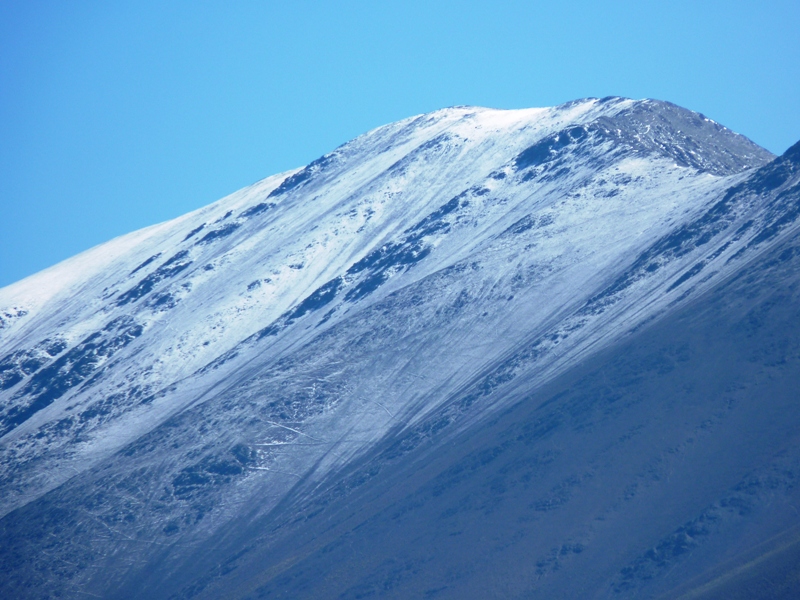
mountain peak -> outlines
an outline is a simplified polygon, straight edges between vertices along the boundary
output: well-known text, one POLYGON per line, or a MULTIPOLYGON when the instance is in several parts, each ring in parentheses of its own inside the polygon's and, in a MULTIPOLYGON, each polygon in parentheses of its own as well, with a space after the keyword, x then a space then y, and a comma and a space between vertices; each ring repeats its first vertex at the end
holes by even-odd
MULTIPOLYGON (((699 113, 691 111, 669 102, 650 99, 636 100, 613 96, 602 98, 584 98, 548 108, 514 109, 497 109, 475 106, 455 106, 420 115, 400 123, 424 129, 434 124, 445 125, 450 132, 467 136, 476 135, 476 129, 495 133, 517 129, 539 130, 544 139, 548 137, 558 146, 557 138, 563 131, 569 139, 569 131, 574 132, 584 146, 610 141, 620 150, 639 155, 656 154, 675 161, 677 165, 692 168, 718 176, 730 175, 761 166, 774 158, 772 154, 743 136, 732 131, 699 113), (577 134, 578 129, 584 130, 582 134, 577 134)), ((391 129, 397 125, 386 126, 391 129)))

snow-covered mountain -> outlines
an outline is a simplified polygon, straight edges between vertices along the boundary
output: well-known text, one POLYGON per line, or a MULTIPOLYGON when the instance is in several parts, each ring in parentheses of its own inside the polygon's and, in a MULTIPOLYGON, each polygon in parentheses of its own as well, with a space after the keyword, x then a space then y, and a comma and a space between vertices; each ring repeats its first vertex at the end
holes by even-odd
POLYGON ((711 576, 726 565, 800 523, 788 509, 800 460, 795 431, 800 423, 794 384, 798 371, 795 250, 800 212, 800 149, 796 146, 779 158, 703 116, 661 101, 610 98, 581 100, 553 108, 506 111, 457 106, 371 130, 299 170, 267 178, 194 213, 113 240, 0 291, 0 589, 5 597, 343 597, 654 597, 711 576), (761 472, 781 472, 780 483, 751 502, 751 519, 726 517, 737 485, 761 472), (713 521, 720 533, 695 533, 713 521))

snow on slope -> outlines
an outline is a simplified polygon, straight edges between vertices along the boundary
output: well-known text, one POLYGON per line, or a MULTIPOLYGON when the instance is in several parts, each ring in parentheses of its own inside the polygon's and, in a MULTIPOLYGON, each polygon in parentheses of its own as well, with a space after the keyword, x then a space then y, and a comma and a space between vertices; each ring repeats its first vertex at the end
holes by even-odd
POLYGON ((153 487, 171 489, 164 512, 150 517, 148 536, 171 535, 184 526, 170 525, 188 511, 210 528, 257 494, 266 512, 299 480, 344 464, 396 426, 410 427, 458 396, 492 409, 491 392, 529 371, 543 381, 726 275, 736 264, 728 261, 758 234, 741 227, 756 218, 759 206, 744 207, 712 232, 718 254, 704 259, 702 283, 687 274, 703 249, 657 256, 657 263, 636 263, 654 244, 697 221, 771 156, 749 141, 698 115, 663 102, 614 99, 576 101, 556 108, 504 111, 462 106, 412 118, 368 132, 300 170, 271 177, 184 217, 119 238, 0 291, 0 478, 2 515, 111 460, 114 477, 123 478, 135 468, 148 470, 153 487), (216 484, 228 486, 223 502, 216 484))

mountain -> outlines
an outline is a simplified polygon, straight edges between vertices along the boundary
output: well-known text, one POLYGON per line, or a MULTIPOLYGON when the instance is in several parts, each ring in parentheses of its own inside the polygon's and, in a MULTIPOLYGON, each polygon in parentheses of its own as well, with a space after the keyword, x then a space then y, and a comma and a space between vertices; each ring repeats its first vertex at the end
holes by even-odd
POLYGON ((0 291, 0 595, 10 598, 673 598, 796 597, 800 551, 799 491, 800 285, 800 143, 778 158, 704 116, 665 102, 608 98, 580 100, 553 108, 506 111, 458 106, 374 129, 297 171, 272 176, 191 214, 118 238, 0 291))

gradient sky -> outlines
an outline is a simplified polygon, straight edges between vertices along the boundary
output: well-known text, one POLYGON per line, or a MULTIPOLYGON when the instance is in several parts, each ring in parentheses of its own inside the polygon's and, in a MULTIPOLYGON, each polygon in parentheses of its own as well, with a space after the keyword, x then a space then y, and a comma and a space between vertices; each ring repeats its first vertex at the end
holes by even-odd
POLYGON ((581 97, 614 95, 664 99, 701 112, 778 154, 800 138, 800 4, 797 0, 746 2, 633 2, 480 2, 476 1, 330 2, 149 2, 53 2, 0 0, 0 287, 118 235, 189 212, 268 175, 302 165, 367 130, 392 121, 447 106, 466 104, 511 108, 552 105, 581 97))

